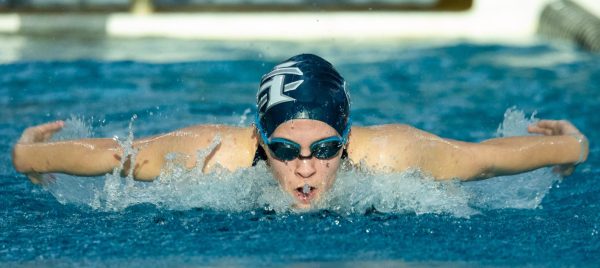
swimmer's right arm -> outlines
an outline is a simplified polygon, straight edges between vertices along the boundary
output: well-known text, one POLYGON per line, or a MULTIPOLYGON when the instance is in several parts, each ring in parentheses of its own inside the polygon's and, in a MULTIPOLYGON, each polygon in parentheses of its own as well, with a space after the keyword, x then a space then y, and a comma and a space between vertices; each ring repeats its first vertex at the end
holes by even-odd
POLYGON ((41 178, 40 174, 54 172, 66 173, 75 175, 90 176, 104 174, 110 172, 114 166, 120 163, 113 157, 120 154, 114 141, 110 139, 86 139, 74 141, 54 142, 48 142, 52 135, 61 130, 64 126, 64 121, 55 121, 57 122, 48 123, 27 128, 22 134, 12 152, 13 164, 16 170, 27 175, 33 183, 41 183, 41 178))
MULTIPOLYGON (((166 162, 165 156, 170 153, 177 153, 185 166, 191 168, 195 166, 197 151, 207 148, 218 134, 221 138, 221 142, 207 155, 203 171, 210 170, 218 165, 230 170, 251 165, 256 141, 252 128, 245 128, 209 125, 188 128, 162 135, 141 139, 134 141, 133 147, 139 151, 134 160, 135 164, 132 174, 137 180, 152 180, 160 174, 166 162)), ((64 122, 59 121, 27 128, 13 149, 13 164, 16 170, 27 175, 35 183, 40 183, 40 173, 62 173, 80 176, 97 176, 112 172, 116 168, 120 167, 123 156, 123 150, 115 140, 103 138, 97 139, 85 139, 55 142, 48 142, 51 136, 64 127, 64 122)), ((126 160, 122 174, 128 174, 130 161, 126 160)))

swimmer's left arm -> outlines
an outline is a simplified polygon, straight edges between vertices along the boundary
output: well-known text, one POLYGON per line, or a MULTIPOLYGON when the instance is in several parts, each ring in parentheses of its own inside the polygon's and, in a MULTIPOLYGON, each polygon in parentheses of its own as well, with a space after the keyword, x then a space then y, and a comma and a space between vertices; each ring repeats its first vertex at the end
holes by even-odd
POLYGON ((442 138, 430 133, 405 125, 388 125, 369 127, 353 127, 351 134, 351 140, 347 149, 348 155, 351 161, 371 169, 387 171, 403 171, 411 168, 415 168, 433 176, 436 180, 458 179, 466 181, 484 179, 497 176, 508 175, 524 172, 547 166, 557 166, 555 170, 566 176, 572 173, 575 165, 586 160, 589 149, 587 139, 568 121, 543 120, 536 124, 529 127, 529 132, 544 135, 500 138, 491 139, 478 143, 465 142, 442 138))
POLYGON ((505 150, 511 149, 519 151, 514 153, 514 158, 507 157, 504 167, 506 171, 501 169, 503 166, 496 164, 494 172, 495 176, 512 174, 548 166, 555 166, 554 171, 564 176, 572 174, 576 165, 586 161, 589 151, 589 141, 574 125, 565 120, 542 120, 537 123, 530 125, 527 130, 531 133, 540 134, 545 136, 512 137, 497 139, 493 139, 482 142, 484 144, 501 147, 505 150))
POLYGON ((420 141, 423 158, 420 163, 420 167, 429 172, 438 179, 460 178, 462 180, 476 180, 505 175, 510 175, 524 172, 547 166, 557 166, 555 170, 564 175, 570 175, 573 171, 575 165, 586 160, 589 150, 588 142, 584 135, 568 121, 543 120, 530 126, 528 130, 532 133, 542 134, 545 136, 529 136, 498 138, 484 141, 480 143, 470 143, 443 139, 430 134, 426 139, 420 141))

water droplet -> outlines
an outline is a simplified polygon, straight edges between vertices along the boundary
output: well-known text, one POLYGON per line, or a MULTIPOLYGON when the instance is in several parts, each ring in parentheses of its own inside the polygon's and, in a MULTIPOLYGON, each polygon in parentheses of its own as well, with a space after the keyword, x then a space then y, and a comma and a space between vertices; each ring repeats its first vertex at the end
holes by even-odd
POLYGON ((310 191, 310 186, 307 184, 306 183, 303 187, 303 189, 302 189, 304 194, 308 194, 310 191))

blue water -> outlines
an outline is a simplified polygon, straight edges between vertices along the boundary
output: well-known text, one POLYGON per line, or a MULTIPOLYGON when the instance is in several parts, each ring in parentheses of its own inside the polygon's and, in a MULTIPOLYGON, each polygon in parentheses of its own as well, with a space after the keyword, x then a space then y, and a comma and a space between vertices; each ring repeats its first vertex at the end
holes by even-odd
MULTIPOLYGON (((130 133, 137 137, 156 134, 199 123, 248 125, 253 113, 258 78, 283 57, 263 57, 265 51, 255 48, 223 59, 151 62, 97 59, 23 59, 0 64, 0 168, 0 266, 150 266, 307 264, 353 264, 359 266, 403 265, 432 266, 510 266, 515 265, 596 267, 600 265, 600 178, 598 138, 600 102, 600 56, 570 48, 543 43, 524 46, 458 44, 388 48, 312 49, 333 61, 350 85, 353 118, 357 126, 397 122, 406 123, 448 138, 476 141, 500 135, 524 134, 524 126, 536 118, 569 119, 591 140, 590 157, 573 175, 562 180, 545 168, 522 175, 465 183, 437 183, 419 173, 375 174, 353 169, 341 171, 330 201, 321 210, 301 215, 286 210, 287 204, 264 166, 231 174, 199 174, 179 170, 153 183, 141 183, 111 175, 85 179, 59 175, 56 181, 45 188, 34 185, 12 169, 9 150, 26 126, 57 119, 70 119, 61 138, 118 136, 124 142, 130 133)), ((278 44, 268 48, 298 54, 299 47, 278 44)))

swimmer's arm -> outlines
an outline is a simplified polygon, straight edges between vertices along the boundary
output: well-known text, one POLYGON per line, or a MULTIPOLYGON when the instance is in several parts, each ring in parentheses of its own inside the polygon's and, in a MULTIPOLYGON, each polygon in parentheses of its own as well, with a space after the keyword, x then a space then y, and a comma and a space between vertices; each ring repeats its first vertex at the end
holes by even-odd
POLYGON ((242 168, 251 166, 257 146, 257 142, 253 127, 238 127, 219 125, 201 125, 183 129, 162 135, 134 141, 134 148, 139 150, 135 159, 135 166, 133 172, 135 179, 151 180, 160 175, 167 161, 166 157, 171 153, 174 157, 173 162, 180 164, 190 169, 195 167, 198 161, 198 152, 203 151, 204 156, 202 172, 210 171, 219 166, 231 171, 242 168))
POLYGON ((568 175, 573 172, 574 164, 579 161, 585 161, 589 150, 587 140, 573 125, 566 121, 545 120, 529 127, 529 132, 543 134, 547 136, 530 136, 499 138, 487 140, 480 143, 471 143, 442 139, 433 135, 422 141, 423 158, 420 164, 423 169, 430 172, 435 178, 444 179, 458 178, 462 180, 476 180, 505 175, 510 175, 524 172, 547 166, 558 166, 557 170, 563 175, 568 175))
MULTIPOLYGON (((207 156, 203 170, 209 170, 218 164, 232 171, 237 168, 251 165, 255 141, 252 129, 210 125, 193 127, 158 136, 135 140, 132 146, 139 151, 133 162, 128 157, 123 172, 125 176, 129 171, 129 163, 135 163, 133 174, 136 179, 145 180, 151 180, 158 176, 166 162, 164 157, 170 153, 177 153, 185 166, 191 168, 196 165, 196 152, 209 146, 216 136, 220 134, 222 140, 207 156)), ((81 176, 94 176, 101 175, 111 172, 120 165, 124 152, 117 142, 111 139, 86 139, 56 142, 46 142, 50 137, 64 126, 62 120, 29 128, 25 131, 13 150, 13 164, 16 170, 29 176, 33 183, 39 183, 39 174, 55 172, 81 176)))
POLYGON ((111 139, 82 139, 80 140, 53 142, 41 142, 29 144, 18 143, 14 146, 12 154, 14 167, 18 172, 27 174, 34 183, 40 183, 39 178, 39 174, 48 173, 62 173, 80 176, 96 176, 108 173, 120 165, 120 158, 122 151, 116 142, 111 139))
POLYGON ((73 141, 52 142, 48 142, 52 135, 61 130, 64 126, 64 121, 55 121, 57 122, 48 123, 27 128, 13 148, 12 155, 13 165, 17 171, 26 174, 33 183, 41 183, 41 173, 58 172, 84 176, 91 176, 103 174, 111 171, 120 162, 113 156, 121 154, 116 142, 110 139, 85 139, 73 141))
POLYGON ((574 125, 565 120, 542 120, 528 127, 529 133, 541 134, 545 136, 512 137, 497 139, 490 139, 481 143, 497 147, 502 147, 505 151, 511 148, 518 151, 515 158, 505 159, 507 169, 517 169, 517 171, 504 174, 500 166, 493 166, 495 171, 500 174, 494 176, 519 173, 518 169, 523 169, 526 171, 546 166, 554 166, 554 171, 564 176, 567 176, 573 173, 576 165, 586 161, 589 153, 589 141, 574 125))

